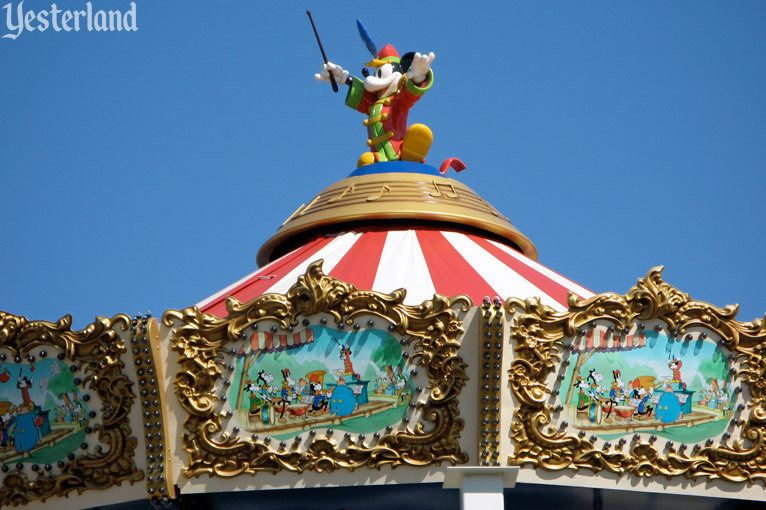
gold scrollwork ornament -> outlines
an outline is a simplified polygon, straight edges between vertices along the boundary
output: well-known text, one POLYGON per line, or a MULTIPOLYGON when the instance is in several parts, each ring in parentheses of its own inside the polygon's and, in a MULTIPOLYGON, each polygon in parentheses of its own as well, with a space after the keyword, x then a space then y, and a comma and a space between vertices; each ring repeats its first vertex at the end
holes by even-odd
POLYGON ((108 489, 125 481, 132 483, 143 479, 144 475, 133 462, 138 439, 132 436, 128 416, 135 397, 132 391, 132 383, 123 372, 124 364, 120 358, 125 352, 125 346, 116 333, 116 327, 126 331, 130 325, 129 317, 122 314, 109 318, 98 317, 84 329, 77 331, 71 329, 72 315, 67 315, 55 323, 44 321, 30 321, 26 318, 0 311, 0 346, 15 355, 27 358, 33 349, 40 347, 61 349, 65 354, 65 359, 76 364, 84 374, 82 387, 98 397, 101 404, 100 414, 101 422, 92 426, 99 439, 100 446, 74 458, 63 466, 57 475, 40 470, 32 480, 23 472, 13 472, 4 476, 0 488, 0 506, 18 506, 55 497, 97 489, 108 489))
POLYGON ((662 267, 655 267, 625 295, 602 294, 583 301, 573 294, 569 294, 569 312, 557 312, 534 299, 509 299, 505 304, 507 312, 518 315, 511 333, 516 355, 509 371, 510 388, 518 403, 513 415, 510 434, 514 444, 514 451, 508 458, 509 465, 520 466, 528 465, 550 471, 585 469, 594 472, 606 471, 620 475, 681 477, 689 479, 721 479, 731 482, 766 482, 766 322, 762 319, 746 323, 736 321, 737 306, 721 308, 695 300, 661 280, 662 267), (693 327, 704 327, 720 336, 720 344, 731 352, 739 367, 734 376, 749 389, 748 413, 743 415, 741 435, 729 445, 709 442, 703 447, 689 451, 675 445, 660 446, 645 440, 632 442, 626 449, 599 449, 588 439, 571 435, 563 428, 551 427, 553 408, 545 402, 550 390, 545 382, 558 368, 564 347, 563 339, 575 337, 582 328, 591 321, 608 322, 616 329, 631 328, 637 321, 662 320, 668 327, 682 333, 693 327))
POLYGON ((180 369, 174 381, 176 395, 182 408, 187 412, 182 440, 189 459, 182 473, 189 478, 205 474, 222 477, 282 471, 299 473, 309 470, 321 472, 364 467, 378 469, 386 465, 393 467, 400 465, 421 466, 444 463, 461 464, 469 460, 457 440, 465 422, 459 417, 458 396, 467 379, 464 362, 458 353, 462 324, 458 316, 472 306, 470 298, 463 296, 449 298, 438 295, 418 306, 404 306, 405 290, 401 289, 389 294, 358 290, 354 286, 323 274, 320 260, 311 264, 286 295, 265 294, 243 304, 230 296, 227 300, 228 317, 220 318, 202 313, 195 307, 167 311, 163 317, 164 326, 174 329, 172 350, 178 353, 180 369), (428 398, 423 407, 420 421, 406 429, 382 433, 373 444, 367 445, 361 440, 340 447, 332 438, 316 438, 304 450, 290 449, 271 450, 267 444, 222 432, 221 413, 216 413, 216 405, 221 399, 214 391, 215 383, 222 378, 225 356, 234 342, 241 342, 243 331, 257 322, 268 321, 286 329, 297 325, 300 318, 322 313, 330 315, 336 323, 351 326, 357 317, 373 315, 385 320, 413 351, 410 360, 423 368, 429 379, 428 398))

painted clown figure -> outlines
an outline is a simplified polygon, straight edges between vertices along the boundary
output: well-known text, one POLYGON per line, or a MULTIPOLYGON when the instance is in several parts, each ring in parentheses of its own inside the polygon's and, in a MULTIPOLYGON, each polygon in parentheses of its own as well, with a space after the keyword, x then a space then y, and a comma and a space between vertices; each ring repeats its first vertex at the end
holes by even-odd
POLYGON ((377 56, 363 70, 364 80, 356 77, 350 77, 348 71, 330 62, 324 64, 322 72, 314 76, 317 80, 330 82, 330 74, 337 83, 348 85, 346 105, 368 116, 363 122, 368 131, 367 145, 371 149, 359 158, 358 167, 382 161, 406 161, 423 162, 433 140, 431 129, 421 123, 408 126, 408 114, 410 109, 433 84, 433 72, 430 67, 435 57, 433 52, 426 55, 418 53, 408 53, 401 57, 393 46, 387 45, 377 52, 377 56), (366 68, 375 70, 371 74, 366 68))

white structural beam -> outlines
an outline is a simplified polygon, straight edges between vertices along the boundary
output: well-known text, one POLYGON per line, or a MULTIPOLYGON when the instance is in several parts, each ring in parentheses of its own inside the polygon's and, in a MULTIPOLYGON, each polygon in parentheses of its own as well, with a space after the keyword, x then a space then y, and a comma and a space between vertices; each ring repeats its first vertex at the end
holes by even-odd
POLYGON ((445 488, 460 488, 461 510, 504 510, 503 488, 514 488, 518 474, 519 467, 448 467, 443 486, 445 488))

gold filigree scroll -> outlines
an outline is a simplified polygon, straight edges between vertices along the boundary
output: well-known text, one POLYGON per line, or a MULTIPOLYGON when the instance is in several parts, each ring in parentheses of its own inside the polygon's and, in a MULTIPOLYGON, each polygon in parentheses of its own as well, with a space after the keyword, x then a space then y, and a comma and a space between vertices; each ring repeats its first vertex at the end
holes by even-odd
POLYGON ((462 331, 458 313, 467 311, 472 305, 470 298, 463 296, 452 298, 437 295, 417 307, 404 305, 405 290, 401 289, 389 294, 358 290, 354 286, 324 275, 320 260, 311 264, 286 295, 266 294, 244 304, 229 296, 227 302, 228 317, 222 319, 200 312, 196 306, 179 311, 167 310, 162 319, 167 327, 175 328, 172 347, 179 355, 180 369, 174 380, 176 396, 187 414, 182 441, 189 457, 183 472, 186 477, 209 476, 231 477, 244 473, 289 471, 299 473, 309 470, 322 472, 340 469, 395 467, 399 465, 422 466, 441 463, 462 464, 469 459, 457 440, 465 422, 459 417, 458 396, 467 379, 463 360, 458 355, 458 337, 462 331), (422 409, 421 421, 409 424, 408 429, 382 433, 373 445, 365 445, 363 440, 342 445, 329 438, 317 438, 303 451, 288 448, 275 450, 262 443, 222 432, 221 414, 215 411, 220 397, 214 393, 214 386, 223 376, 224 357, 235 342, 241 342, 247 327, 262 321, 276 322, 281 328, 293 328, 302 317, 328 313, 337 324, 352 325, 356 317, 373 315, 387 321, 413 351, 409 359, 425 370, 429 380, 428 398, 422 409))
POLYGON ((557 312, 533 299, 509 299, 504 306, 511 313, 519 313, 511 333, 516 356, 509 370, 511 391, 518 401, 511 425, 511 437, 516 445, 508 460, 509 465, 529 465, 549 471, 586 469, 595 472, 605 471, 621 475, 680 477, 691 479, 721 479, 732 482, 766 482, 766 323, 761 319, 746 323, 735 321, 738 306, 717 307, 693 299, 661 280, 662 267, 653 268, 627 295, 601 294, 584 301, 569 293, 569 312, 557 312), (630 328, 638 321, 660 320, 670 329, 683 333, 691 328, 705 327, 721 336, 720 345, 732 353, 731 361, 738 367, 733 377, 750 391, 742 416, 740 437, 732 440, 730 445, 708 441, 704 447, 691 450, 670 443, 660 446, 650 439, 630 442, 626 448, 598 448, 586 438, 574 436, 561 427, 550 427, 555 409, 545 401, 551 391, 545 382, 559 367, 564 346, 563 339, 583 334, 583 327, 593 320, 610 323, 615 329, 630 328))
POLYGON ((126 348, 114 329, 119 328, 126 332, 130 325, 129 317, 121 314, 110 318, 97 317, 96 321, 80 331, 71 330, 71 316, 67 315, 55 323, 44 321, 32 321, 0 311, 0 346, 15 356, 27 357, 33 349, 54 347, 63 351, 66 361, 75 364, 84 375, 81 385, 100 399, 100 423, 92 425, 101 446, 77 456, 62 467, 58 475, 40 470, 34 479, 30 479, 22 472, 10 472, 4 476, 0 488, 0 507, 22 505, 35 501, 42 501, 55 496, 66 496, 73 492, 80 493, 93 489, 107 489, 127 481, 131 483, 142 480, 144 475, 135 467, 134 456, 137 440, 132 436, 128 415, 135 397, 132 391, 132 383, 122 371, 124 364, 120 358, 126 348))

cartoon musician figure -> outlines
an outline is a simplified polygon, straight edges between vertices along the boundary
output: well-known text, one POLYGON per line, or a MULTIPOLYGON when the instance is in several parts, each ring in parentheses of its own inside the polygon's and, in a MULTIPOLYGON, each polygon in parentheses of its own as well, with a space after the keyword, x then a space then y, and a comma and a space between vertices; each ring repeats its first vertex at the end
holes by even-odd
MULTIPOLYGON (((347 70, 327 60, 317 34, 317 38, 325 60, 322 71, 314 76, 317 80, 331 83, 337 92, 337 84, 347 85, 346 105, 366 115, 363 125, 369 130, 367 144, 370 150, 362 154, 357 163, 358 168, 378 162, 397 161, 424 162, 433 140, 433 135, 429 127, 423 124, 408 125, 409 109, 433 86, 434 76, 431 66, 435 58, 435 53, 408 52, 402 56, 389 43, 378 50, 364 26, 357 20, 360 36, 373 57, 362 70, 363 79, 351 76, 347 70)), ((457 158, 449 158, 440 165, 440 171, 443 175, 450 167, 458 171, 465 169, 465 164, 457 158)))
POLYGON ((682 382, 680 369, 682 365, 682 361, 676 357, 671 358, 673 359, 668 359, 668 365, 673 375, 672 379, 672 383, 677 383, 681 384, 684 389, 687 386, 682 382))

